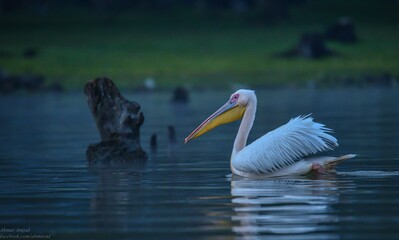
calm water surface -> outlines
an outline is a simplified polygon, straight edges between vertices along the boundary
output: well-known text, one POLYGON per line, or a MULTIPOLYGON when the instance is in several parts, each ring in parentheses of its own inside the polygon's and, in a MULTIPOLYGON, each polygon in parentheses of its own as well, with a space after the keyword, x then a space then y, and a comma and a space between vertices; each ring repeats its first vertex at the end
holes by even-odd
POLYGON ((230 95, 230 91, 192 93, 190 104, 183 106, 171 105, 169 93, 133 94, 126 92, 127 98, 137 100, 141 105, 146 118, 142 131, 142 145, 149 152, 149 140, 152 133, 158 134, 158 151, 150 155, 150 159, 145 166, 137 166, 105 168, 89 168, 84 157, 87 145, 100 140, 82 93, 0 96, 0 238, 25 228, 25 235, 47 237, 53 239, 142 239, 146 238, 161 239, 263 239, 399 239, 399 90, 369 89, 342 90, 258 90, 258 112, 254 127, 250 135, 249 143, 267 132, 287 122, 291 117, 311 113, 315 119, 334 129, 340 145, 332 154, 358 153, 358 157, 339 166, 337 174, 314 179, 302 177, 258 180, 229 177, 229 157, 238 123, 223 126, 186 145, 182 144, 184 138, 203 120, 227 100, 230 95), (179 142, 173 146, 168 143, 167 125, 175 126, 179 142))

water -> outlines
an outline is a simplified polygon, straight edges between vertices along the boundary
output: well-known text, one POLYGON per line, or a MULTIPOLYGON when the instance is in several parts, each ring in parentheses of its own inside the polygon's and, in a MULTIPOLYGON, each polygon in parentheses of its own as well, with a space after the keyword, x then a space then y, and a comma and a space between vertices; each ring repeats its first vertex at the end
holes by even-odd
POLYGON ((350 89, 341 90, 258 90, 258 113, 249 142, 284 123, 294 116, 312 113, 315 119, 334 129, 341 146, 332 154, 358 153, 358 157, 348 161, 338 167, 338 173, 315 179, 302 177, 258 180, 229 177, 229 159, 232 142, 238 127, 237 123, 220 127, 186 145, 182 144, 184 138, 203 120, 227 100, 231 92, 196 92, 191 95, 191 102, 186 106, 177 106, 170 104, 170 93, 134 94, 126 93, 129 98, 137 100, 142 106, 146 119, 142 131, 142 145, 149 152, 149 140, 152 133, 158 133, 158 153, 152 154, 146 166, 114 167, 110 169, 88 167, 85 158, 85 151, 88 144, 97 142, 99 138, 84 98, 81 93, 0 96, 0 238, 14 235, 56 239, 142 239, 146 238, 159 239, 257 239, 398 239, 399 233, 399 90, 375 89, 350 89), (167 142, 167 125, 173 125, 176 129, 179 143, 172 146, 167 142))

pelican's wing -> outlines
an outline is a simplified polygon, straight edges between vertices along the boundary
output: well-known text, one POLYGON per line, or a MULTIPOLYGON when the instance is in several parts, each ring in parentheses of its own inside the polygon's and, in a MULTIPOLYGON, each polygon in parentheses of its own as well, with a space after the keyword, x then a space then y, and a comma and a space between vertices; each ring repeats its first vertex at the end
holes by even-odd
POLYGON ((319 152, 333 149, 338 146, 337 139, 329 134, 332 130, 327 128, 322 124, 313 121, 313 118, 306 116, 300 116, 292 119, 286 124, 268 133, 249 145, 239 152, 233 160, 233 166, 238 170, 249 173, 260 174, 264 174, 271 173, 290 165, 307 156, 319 152))

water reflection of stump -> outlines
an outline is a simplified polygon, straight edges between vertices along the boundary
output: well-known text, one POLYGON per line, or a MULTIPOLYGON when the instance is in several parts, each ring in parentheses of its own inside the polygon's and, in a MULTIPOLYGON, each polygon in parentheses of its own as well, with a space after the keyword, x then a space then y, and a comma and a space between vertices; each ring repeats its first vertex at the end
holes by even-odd
POLYGON ((131 223, 130 221, 132 216, 143 215, 142 210, 137 208, 139 212, 131 212, 134 207, 133 203, 137 196, 137 193, 142 186, 142 174, 140 168, 117 168, 107 169, 102 168, 97 171, 93 169, 93 173, 97 174, 98 180, 96 184, 96 189, 90 201, 90 213, 91 215, 90 222, 92 226, 100 231, 106 229, 110 229, 117 230, 127 228, 131 223))
POLYGON ((86 153, 86 157, 89 163, 125 163, 137 160, 142 160, 147 158, 146 152, 141 148, 140 139, 140 128, 144 122, 144 118, 143 114, 140 110, 140 105, 135 102, 126 100, 120 93, 112 81, 107 78, 98 78, 88 83, 87 83, 84 89, 88 104, 94 118, 101 137, 101 142, 89 145, 86 153))

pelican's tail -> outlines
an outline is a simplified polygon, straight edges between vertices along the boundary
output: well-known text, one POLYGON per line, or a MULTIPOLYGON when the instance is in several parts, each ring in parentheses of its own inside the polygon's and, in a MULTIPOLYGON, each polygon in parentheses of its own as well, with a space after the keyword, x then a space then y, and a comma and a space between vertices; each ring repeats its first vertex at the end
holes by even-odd
POLYGON ((334 170, 336 166, 337 165, 341 163, 343 161, 352 158, 356 157, 356 154, 349 154, 345 155, 329 160, 324 163, 324 166, 325 170, 329 171, 330 170, 334 170))
POLYGON ((347 154, 340 157, 338 157, 324 161, 322 166, 323 166, 326 171, 330 171, 335 169, 335 167, 343 161, 348 159, 356 157, 356 154, 347 154))
POLYGON ((356 154, 348 154, 338 157, 325 157, 327 156, 321 157, 316 157, 307 159, 307 160, 312 162, 318 164, 323 167, 323 169, 327 171, 331 171, 335 169, 336 165, 340 164, 343 161, 348 159, 353 158, 357 156, 356 154))

